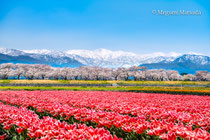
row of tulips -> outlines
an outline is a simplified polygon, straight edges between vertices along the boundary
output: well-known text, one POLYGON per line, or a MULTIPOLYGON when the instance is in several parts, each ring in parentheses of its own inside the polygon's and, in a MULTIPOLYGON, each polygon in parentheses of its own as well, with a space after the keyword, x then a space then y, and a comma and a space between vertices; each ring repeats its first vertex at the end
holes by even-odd
POLYGON ((8 105, 4 105, 3 103, 0 103, 0 120, 1 130, 5 132, 5 134, 1 137, 2 139, 8 137, 8 139, 12 138, 21 139, 40 139, 44 140, 57 139, 67 139, 78 140, 82 139, 87 140, 85 139, 97 140, 101 139, 102 140, 118 140, 117 136, 112 137, 108 131, 102 128, 98 128, 88 127, 86 125, 82 124, 76 124, 70 125, 65 122, 61 122, 58 120, 54 119, 50 117, 43 117, 43 119, 39 119, 39 116, 32 111, 27 110, 26 108, 22 107, 19 108, 8 105))
POLYGON ((160 94, 146 94, 130 93, 108 92, 88 92, 82 91, 78 92, 60 91, 55 92, 49 91, 44 92, 45 96, 41 96, 43 92, 36 91, 31 94, 27 94, 28 98, 32 98, 32 96, 36 96, 37 99, 46 101, 55 102, 55 101, 61 104, 67 104, 72 106, 77 107, 83 108, 84 107, 92 109, 99 111, 110 111, 121 114, 127 114, 133 116, 137 116, 145 118, 150 121, 155 120, 163 120, 167 122, 171 122, 176 123, 177 121, 194 126, 198 126, 207 131, 210 129, 210 124, 209 126, 210 118, 210 98, 206 96, 187 96, 160 94))
POLYGON ((209 134, 207 131, 197 128, 194 130, 191 124, 185 124, 179 120, 177 123, 165 121, 164 119, 160 120, 156 119, 147 120, 149 119, 144 117, 146 116, 131 117, 127 115, 121 115, 115 112, 108 112, 99 110, 97 111, 85 108, 78 108, 72 107, 66 104, 64 98, 61 97, 60 94, 66 97, 64 93, 58 92, 56 95, 59 97, 55 97, 55 93, 54 95, 53 92, 28 92, 24 91, 20 92, 11 92, 0 92, 0 100, 4 101, 11 104, 20 105, 28 107, 31 106, 37 109, 38 112, 42 112, 47 111, 55 116, 61 115, 63 117, 67 120, 73 116, 75 118, 83 122, 93 122, 97 124, 99 128, 101 126, 105 126, 111 129, 113 125, 117 128, 123 129, 126 132, 131 132, 135 131, 135 133, 142 134, 146 131, 148 135, 154 135, 159 136, 164 139, 175 139, 179 137, 190 139, 191 138, 197 138, 204 139, 209 138, 209 134))
POLYGON ((137 89, 135 90, 126 90, 129 92, 137 92, 152 93, 162 93, 171 94, 186 95, 210 95, 210 91, 206 90, 191 90, 177 89, 178 90, 174 89, 137 89))
MULTIPOLYGON (((49 97, 44 98, 40 97, 44 100, 49 100, 53 101, 55 100, 62 104, 67 104, 76 107, 81 107, 81 108, 85 107, 90 108, 95 110, 110 111, 122 114, 127 114, 133 116, 143 116, 149 120, 164 120, 168 122, 174 122, 178 121, 192 125, 199 126, 203 129, 208 131, 210 127, 209 128, 210 116, 210 98, 207 96, 188 96, 178 95, 156 94, 146 94, 130 93, 108 92, 88 92, 84 91, 76 92, 71 92, 65 91, 59 92, 54 92, 48 91, 49 97)), ((36 93, 39 94, 39 92, 36 93)))
MULTIPOLYGON (((21 106, 26 107, 31 109, 35 108, 37 110, 35 110, 40 116, 44 116, 43 114, 47 115, 51 115, 56 118, 60 118, 61 120, 65 120, 70 123, 74 123, 75 122, 79 123, 86 122, 90 124, 90 125, 97 124, 94 126, 100 127, 104 127, 112 131, 119 136, 122 136, 126 138, 136 137, 136 136, 129 133, 126 136, 124 132, 133 132, 134 127, 137 133, 140 134, 144 132, 144 130, 148 130, 149 122, 145 121, 144 118, 131 117, 126 115, 121 115, 117 113, 112 112, 98 111, 92 110, 85 108, 75 108, 68 105, 64 105, 54 102, 41 100, 32 94, 18 94, 20 95, 14 94, 12 96, 11 92, 9 93, 0 94, 0 100, 6 103, 13 105, 21 106), (31 97, 27 96, 29 95, 33 95, 31 97), (111 126, 115 126, 115 128, 114 128, 111 126), (118 129, 114 129, 116 128, 120 128, 118 129)), ((44 93, 43 98, 45 98, 44 93)), ((138 137, 143 137, 141 136, 137 136, 138 137)))

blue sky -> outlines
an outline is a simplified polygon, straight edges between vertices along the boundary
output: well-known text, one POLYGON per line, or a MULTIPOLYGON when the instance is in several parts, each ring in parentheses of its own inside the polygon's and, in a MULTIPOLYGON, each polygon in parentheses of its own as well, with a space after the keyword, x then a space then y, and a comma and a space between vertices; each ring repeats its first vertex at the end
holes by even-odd
POLYGON ((93 50, 99 48, 104 48, 112 50, 118 50, 129 51, 137 53, 168 52, 180 52, 178 53, 195 52, 210 55, 210 2, 206 0, 121 0, 0 0, 0 46, 2 47, 18 49, 42 49, 61 50, 63 51, 71 49, 88 49, 93 50), (194 11, 198 10, 202 12, 202 15, 198 16, 184 16, 178 15, 164 16, 151 14, 153 10, 163 10, 167 11, 182 10, 194 11))

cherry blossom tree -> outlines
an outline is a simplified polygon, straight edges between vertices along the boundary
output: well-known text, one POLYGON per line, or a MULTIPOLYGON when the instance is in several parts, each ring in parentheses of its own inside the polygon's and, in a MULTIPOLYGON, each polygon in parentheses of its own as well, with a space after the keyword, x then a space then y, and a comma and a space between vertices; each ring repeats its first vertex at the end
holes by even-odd
POLYGON ((81 79, 86 80, 137 80, 135 81, 143 80, 141 81, 148 80, 157 81, 188 80, 192 81, 197 80, 210 80, 210 73, 207 71, 197 71, 195 75, 190 74, 181 76, 176 70, 169 70, 167 71, 163 69, 147 69, 146 67, 134 66, 127 68, 120 67, 115 69, 111 68, 93 67, 85 66, 77 68, 68 68, 70 67, 58 68, 52 67, 48 65, 38 64, 18 64, 6 63, 0 65, 0 78, 2 79, 6 79, 11 78, 18 79, 23 78, 32 80, 35 79, 50 79, 77 80, 81 79))
POLYGON ((202 81, 208 80, 206 78, 206 77, 208 73, 208 71, 196 71, 196 79, 202 81))
POLYGON ((6 64, 1 64, 0 67, 0 78, 3 79, 8 79, 9 77, 12 73, 11 70, 12 72, 15 66, 14 64, 10 63, 4 63, 6 64))

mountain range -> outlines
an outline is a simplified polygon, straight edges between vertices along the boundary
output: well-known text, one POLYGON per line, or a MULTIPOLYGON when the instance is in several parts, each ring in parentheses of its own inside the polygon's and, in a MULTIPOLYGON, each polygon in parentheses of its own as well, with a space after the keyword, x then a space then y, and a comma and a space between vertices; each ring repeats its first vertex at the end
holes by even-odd
POLYGON ((131 52, 117 51, 113 51, 105 49, 87 50, 69 50, 64 52, 60 51, 42 50, 21 50, 4 48, 0 48, 0 63, 13 63, 36 64, 46 64, 50 65, 54 67, 71 67, 90 66, 109 67, 113 68, 122 67, 129 67, 135 65, 145 66, 151 69, 164 69, 169 70, 167 69, 177 70, 181 73, 185 72, 188 73, 194 73, 198 70, 205 70, 210 71, 210 57, 208 56, 193 53, 183 54, 173 52, 167 54, 159 52, 155 53, 147 54, 136 54, 131 52))
POLYGON ((185 54, 181 56, 176 58, 176 59, 170 62, 166 61, 162 61, 157 63, 141 64, 141 66, 145 66, 149 69, 157 69, 176 70, 180 72, 178 73, 186 73, 195 74, 196 71, 210 71, 210 57, 201 55, 189 54, 185 54))
POLYGON ((76 60, 67 56, 59 54, 59 55, 52 54, 42 54, 40 50, 40 53, 35 52, 33 53, 28 53, 24 51, 14 49, 0 48, 0 64, 3 63, 15 63, 34 64, 45 64, 50 65, 54 67, 77 67, 84 66, 83 64, 76 60))

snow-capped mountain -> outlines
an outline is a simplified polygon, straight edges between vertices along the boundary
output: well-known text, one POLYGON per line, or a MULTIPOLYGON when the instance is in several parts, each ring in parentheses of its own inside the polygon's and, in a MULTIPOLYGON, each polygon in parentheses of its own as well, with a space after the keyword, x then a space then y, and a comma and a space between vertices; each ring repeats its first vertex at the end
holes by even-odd
POLYGON ((23 50, 21 51, 32 57, 37 59, 40 58, 40 55, 47 57, 59 58, 62 59, 63 57, 67 57, 76 60, 81 63, 88 66, 92 66, 109 67, 113 68, 120 67, 128 67, 145 63, 155 63, 163 61, 173 61, 176 57, 182 55, 178 53, 172 53, 166 54, 159 52, 148 54, 143 54, 141 55, 130 52, 118 51, 113 51, 105 49, 87 50, 69 50, 65 52, 57 51, 52 51, 44 49, 40 50, 23 50))
POLYGON ((201 55, 189 54, 184 54, 186 55, 182 55, 182 56, 177 58, 177 59, 174 60, 174 62, 183 63, 187 63, 185 62, 198 64, 205 65, 210 63, 210 57, 201 55))
POLYGON ((164 61, 166 60, 157 63, 141 64, 141 66, 145 66, 150 69, 166 69, 166 70, 170 69, 179 71, 181 73, 190 73, 194 74, 195 72, 199 70, 203 70, 210 71, 210 57, 208 56, 201 55, 195 54, 185 54, 178 57, 174 60, 170 62, 164 61))
POLYGON ((118 51, 112 51, 105 49, 97 49, 97 50, 90 51, 92 50, 71 50, 67 51, 67 54, 71 55, 69 56, 74 56, 75 59, 84 64, 87 65, 93 66, 110 67, 114 68, 119 67, 128 67, 145 63, 153 63, 160 62, 164 60, 169 61, 173 61, 176 57, 181 55, 182 54, 174 53, 170 53, 167 55, 163 53, 158 52, 158 53, 147 54, 143 54, 141 55, 130 52, 118 51))
POLYGON ((22 51, 14 49, 2 48, 0 48, 0 53, 3 54, 13 56, 15 56, 23 55, 26 54, 22 51))
POLYGON ((121 67, 129 67, 134 65, 138 66, 139 65, 144 65, 150 68, 155 68, 160 69, 158 68, 171 69, 181 69, 185 70, 190 69, 197 69, 201 68, 205 70, 205 69, 209 69, 210 63, 209 56, 205 56, 200 54, 193 53, 183 54, 172 52, 167 54, 160 52, 153 53, 149 54, 138 54, 130 52, 120 51, 113 51, 105 49, 87 50, 69 50, 64 52, 60 51, 53 51, 44 49, 42 50, 18 50, 14 49, 0 48, 0 63, 25 63, 34 64, 38 63, 43 64, 47 64, 52 66, 65 67, 93 66, 108 67, 114 68, 121 67))
POLYGON ((84 65, 73 58, 65 56, 65 54, 61 52, 57 51, 39 50, 27 50, 29 51, 22 50, 24 51, 14 49, 0 48, 0 63, 16 63, 35 64, 45 64, 50 65, 56 67, 75 67, 84 66, 84 65))
POLYGON ((63 57, 67 56, 66 53, 59 51, 50 50, 44 49, 39 49, 41 50, 35 49, 37 50, 22 50, 24 53, 38 55, 46 55, 54 57, 63 57))

